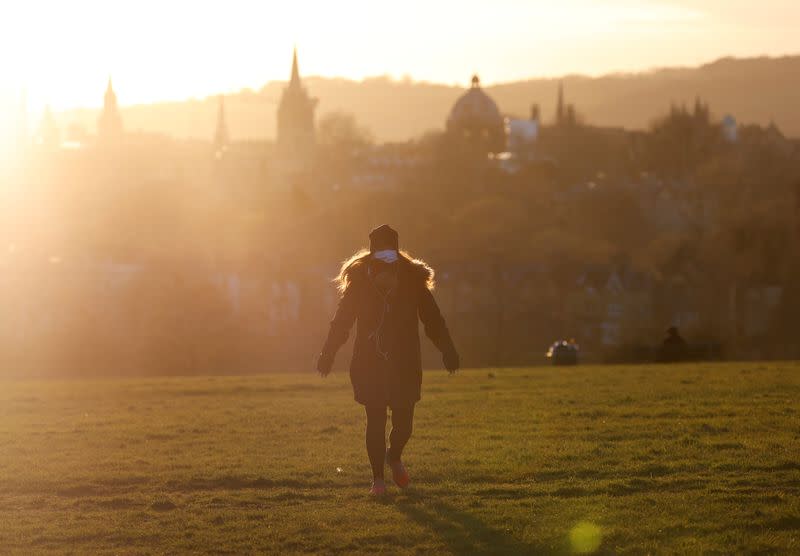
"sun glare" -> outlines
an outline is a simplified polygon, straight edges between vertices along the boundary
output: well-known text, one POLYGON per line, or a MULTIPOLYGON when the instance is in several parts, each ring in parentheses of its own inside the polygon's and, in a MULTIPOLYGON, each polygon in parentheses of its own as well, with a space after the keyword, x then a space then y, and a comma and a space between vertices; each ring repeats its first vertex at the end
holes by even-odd
POLYGON ((584 521, 577 524, 571 529, 569 534, 570 546, 574 554, 590 554, 594 552, 599 548, 602 541, 602 534, 600 528, 591 522, 584 521))
MULTIPOLYGON (((260 88, 266 81, 287 79, 285 58, 295 44, 301 49, 305 74, 355 78, 385 74, 446 83, 463 82, 464 76, 479 70, 484 83, 576 72, 592 74, 617 70, 642 69, 667 63, 693 63, 750 50, 758 38, 759 54, 800 47, 796 34, 777 23, 762 26, 764 37, 736 32, 753 10, 738 6, 722 11, 714 2, 680 3, 658 0, 531 2, 500 1, 490 6, 479 3, 411 1, 401 11, 388 3, 345 0, 338 4, 306 1, 279 4, 234 0, 222 6, 188 2, 143 2, 84 0, 66 3, 37 0, 4 2, 1 15, 6 24, 0 34, 0 48, 16 55, 7 56, 0 89, 28 92, 30 110, 37 114, 47 103, 57 110, 77 106, 98 107, 108 74, 120 83, 120 102, 124 105, 211 95, 243 88, 260 88)), ((774 1, 790 13, 800 10, 783 0, 774 1)))

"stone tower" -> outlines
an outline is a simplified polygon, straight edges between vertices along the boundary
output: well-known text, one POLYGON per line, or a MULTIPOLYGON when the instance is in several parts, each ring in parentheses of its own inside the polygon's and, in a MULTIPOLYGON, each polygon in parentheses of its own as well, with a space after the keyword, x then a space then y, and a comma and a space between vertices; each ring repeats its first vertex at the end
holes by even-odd
POLYGON ((295 48, 293 55, 291 74, 290 80, 281 97, 277 114, 277 164, 288 176, 308 175, 313 167, 315 144, 315 129, 314 116, 317 100, 311 97, 301 83, 298 65, 297 52, 295 48))

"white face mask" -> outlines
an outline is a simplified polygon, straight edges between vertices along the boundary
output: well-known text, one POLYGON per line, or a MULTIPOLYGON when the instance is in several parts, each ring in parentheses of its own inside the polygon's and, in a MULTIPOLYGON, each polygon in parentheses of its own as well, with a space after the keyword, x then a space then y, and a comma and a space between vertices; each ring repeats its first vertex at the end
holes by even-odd
POLYGON ((373 252, 373 257, 386 263, 395 263, 398 259, 398 251, 393 249, 384 250, 373 252))

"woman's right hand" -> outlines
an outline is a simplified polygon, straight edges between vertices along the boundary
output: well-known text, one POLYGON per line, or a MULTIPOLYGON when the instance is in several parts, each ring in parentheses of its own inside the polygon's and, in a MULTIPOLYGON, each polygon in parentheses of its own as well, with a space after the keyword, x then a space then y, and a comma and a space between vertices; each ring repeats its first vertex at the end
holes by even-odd
POLYGON ((333 357, 325 354, 326 353, 321 353, 318 358, 317 365, 317 371, 323 378, 330 374, 333 365, 334 359, 333 357))

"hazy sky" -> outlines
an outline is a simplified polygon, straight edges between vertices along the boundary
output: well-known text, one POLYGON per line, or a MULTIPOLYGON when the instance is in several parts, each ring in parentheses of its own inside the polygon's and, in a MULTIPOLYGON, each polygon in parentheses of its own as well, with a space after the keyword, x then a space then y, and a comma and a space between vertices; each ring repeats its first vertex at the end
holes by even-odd
POLYGON ((447 83, 467 84, 471 73, 478 72, 486 83, 578 72, 594 75, 619 70, 641 70, 656 66, 700 64, 725 55, 746 56, 800 53, 800 0, 481 0, 331 1, 285 0, 277 1, 131 0, 2 0, 0 7, 0 43, 4 61, 0 76, 0 88, 8 99, 27 89, 31 112, 49 102, 54 108, 100 105, 107 76, 112 73, 121 104, 202 96, 249 87, 256 89, 268 81, 287 79, 293 44, 298 45, 302 74, 358 78, 381 74, 447 83))

